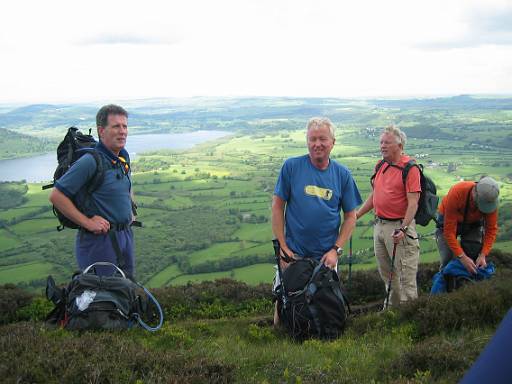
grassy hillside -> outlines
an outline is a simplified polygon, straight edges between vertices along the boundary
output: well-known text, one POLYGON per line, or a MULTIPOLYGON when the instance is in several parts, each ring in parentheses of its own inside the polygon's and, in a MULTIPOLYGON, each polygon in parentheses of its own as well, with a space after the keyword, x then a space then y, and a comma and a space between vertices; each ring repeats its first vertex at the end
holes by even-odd
POLYGON ((271 326, 272 305, 269 285, 250 286, 230 280, 224 280, 153 290, 167 314, 163 329, 153 334, 137 329, 124 332, 73 332, 41 326, 42 319, 51 306, 43 299, 11 286, 0 287, 0 375, 5 382, 34 383, 204 383, 453 383, 459 381, 490 339, 500 321, 512 305, 512 255, 495 252, 493 258, 497 264, 498 275, 489 281, 468 286, 454 293, 431 297, 427 294, 431 278, 438 266, 425 264, 420 267, 419 282, 422 292, 419 299, 402 307, 384 312, 361 311, 376 307, 367 305, 385 297, 378 275, 374 272, 355 272, 350 291, 355 312, 350 316, 344 336, 334 341, 311 340, 301 343, 292 342, 284 332, 271 326))
MULTIPOLYGON (((364 199, 370 191, 369 178, 379 157, 378 136, 381 128, 393 121, 403 126, 410 136, 405 150, 425 165, 425 171, 438 185, 440 195, 444 195, 451 185, 461 179, 476 180, 483 174, 489 174, 501 182, 501 233, 496 248, 510 249, 511 217, 504 215, 512 202, 512 151, 494 142, 487 142, 487 138, 503 140, 510 132, 510 115, 508 104, 490 110, 487 100, 479 104, 470 99, 468 108, 462 100, 441 99, 432 104, 428 100, 387 104, 329 99, 251 99, 203 100, 206 104, 179 105, 174 109, 157 102, 153 109, 134 104, 134 127, 144 113, 161 120, 172 115, 171 124, 178 124, 178 115, 196 123, 190 127, 212 124, 217 129, 231 117, 240 131, 230 137, 203 144, 186 151, 158 151, 139 156, 134 164, 133 188, 145 228, 135 229, 138 279, 152 286, 173 285, 222 277, 238 278, 253 284, 271 281, 273 264, 270 224, 270 205, 273 188, 282 162, 288 157, 307 153, 304 128, 306 118, 314 114, 325 114, 333 118, 338 128, 336 144, 332 153, 333 158, 351 169, 364 199), (483 133, 492 131, 493 135, 486 135, 482 144, 483 133)), ((0 282, 13 282, 23 286, 41 287, 49 270, 61 281, 65 281, 76 267, 73 254, 74 230, 58 231, 47 198, 49 191, 40 191, 40 185, 29 185, 14 207, 0 210, 0 282), (13 266, 19 267, 19 274, 11 274, 13 266)), ((374 268, 371 215, 367 215, 358 225, 354 237, 354 269, 374 268)), ((421 229, 422 261, 434 261, 438 258, 431 226, 421 229)), ((346 258, 340 267, 346 272, 346 258)))
POLYGON ((0 129, 0 160, 28 156, 50 152, 56 148, 57 140, 44 137, 36 137, 26 134, 21 130, 16 132, 6 129, 0 129))

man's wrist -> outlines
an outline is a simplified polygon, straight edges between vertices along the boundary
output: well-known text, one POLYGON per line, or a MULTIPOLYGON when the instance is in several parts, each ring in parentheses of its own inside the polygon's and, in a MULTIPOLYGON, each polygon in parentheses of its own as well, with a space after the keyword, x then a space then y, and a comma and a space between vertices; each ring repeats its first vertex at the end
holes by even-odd
POLYGON ((460 254, 456 256, 459 260, 463 258, 465 255, 464 251, 463 253, 460 254))
POLYGON ((338 257, 341 257, 343 253, 343 251, 342 247, 340 247, 335 243, 332 247, 332 248, 330 249, 335 250, 335 251, 338 257))

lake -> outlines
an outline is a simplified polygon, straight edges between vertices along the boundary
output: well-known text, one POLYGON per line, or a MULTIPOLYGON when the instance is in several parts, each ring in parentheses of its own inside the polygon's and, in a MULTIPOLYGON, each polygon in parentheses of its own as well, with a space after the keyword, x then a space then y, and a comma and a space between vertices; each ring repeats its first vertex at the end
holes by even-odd
MULTIPOLYGON (((185 149, 190 148, 197 144, 229 135, 231 132, 221 131, 197 131, 193 132, 176 134, 153 134, 128 136, 126 147, 132 160, 136 158, 138 154, 150 151, 164 149, 185 149)), ((53 180, 53 174, 57 165, 56 150, 55 152, 37 156, 6 160, 0 160, 0 181, 16 181, 25 180, 28 182, 44 182, 53 180)))

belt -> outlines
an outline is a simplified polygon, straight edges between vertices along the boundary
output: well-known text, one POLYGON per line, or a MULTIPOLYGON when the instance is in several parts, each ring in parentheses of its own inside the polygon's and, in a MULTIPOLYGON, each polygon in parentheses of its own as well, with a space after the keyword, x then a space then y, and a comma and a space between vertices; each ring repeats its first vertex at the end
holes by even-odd
POLYGON ((122 224, 110 223, 110 230, 113 231, 122 231, 127 229, 130 228, 130 224, 122 224))
MULTIPOLYGON (((110 231, 122 231, 130 228, 130 224, 124 224, 110 223, 110 231)), ((89 233, 93 233, 82 227, 80 227, 79 230, 82 231, 89 233)))
POLYGON ((388 218, 377 216, 376 215, 376 219, 382 221, 389 221, 394 222, 401 221, 404 219, 402 218, 388 218))

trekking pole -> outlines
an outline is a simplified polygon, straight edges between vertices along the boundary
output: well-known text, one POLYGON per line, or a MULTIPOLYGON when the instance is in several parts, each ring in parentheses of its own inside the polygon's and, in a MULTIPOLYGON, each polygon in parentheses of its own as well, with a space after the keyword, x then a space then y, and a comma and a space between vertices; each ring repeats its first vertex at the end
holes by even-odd
POLYGON ((280 261, 281 261, 280 250, 280 245, 278 240, 276 239, 272 239, 273 246, 275 254, 277 265, 279 278, 282 289, 282 295, 283 305, 286 306, 286 296, 284 283, 282 277, 282 271, 280 261))
POLYGON ((349 266, 348 277, 348 281, 347 285, 350 290, 351 284, 351 279, 352 261, 353 250, 352 243, 352 237, 351 235, 349 242, 349 266))
POLYGON ((383 310, 388 309, 392 281, 394 273, 394 264, 396 255, 397 243, 394 243, 391 264, 391 268, 389 278, 389 283, 388 283, 386 299, 385 301, 383 310))

